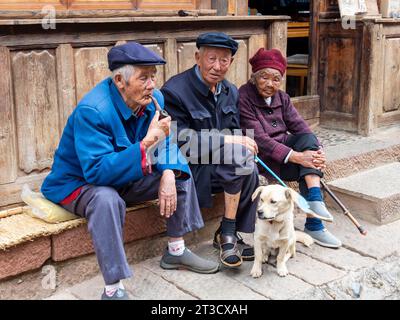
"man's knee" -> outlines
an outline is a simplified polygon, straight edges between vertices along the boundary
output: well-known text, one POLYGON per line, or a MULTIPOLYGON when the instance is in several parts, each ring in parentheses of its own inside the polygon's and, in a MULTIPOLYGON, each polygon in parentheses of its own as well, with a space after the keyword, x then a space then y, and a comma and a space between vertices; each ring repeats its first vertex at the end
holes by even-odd
POLYGON ((126 211, 126 204, 125 202, 114 188, 106 186, 95 186, 92 191, 93 195, 91 200, 91 204, 97 207, 102 208, 113 208, 118 209, 118 211, 126 211))

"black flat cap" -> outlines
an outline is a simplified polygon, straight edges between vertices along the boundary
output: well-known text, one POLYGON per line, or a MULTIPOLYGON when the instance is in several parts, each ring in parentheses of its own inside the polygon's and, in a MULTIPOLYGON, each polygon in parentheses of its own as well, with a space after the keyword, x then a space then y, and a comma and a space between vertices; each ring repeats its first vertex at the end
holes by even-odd
POLYGON ((238 43, 232 38, 226 34, 221 32, 211 32, 207 33, 204 33, 199 35, 196 41, 196 45, 198 49, 202 46, 221 47, 230 49, 232 53, 232 57, 237 51, 238 47, 238 43))
POLYGON ((145 66, 154 65, 161 65, 166 64, 165 60, 151 50, 136 42, 129 42, 122 45, 114 46, 108 53, 108 59, 109 69, 112 71, 123 66, 128 64, 133 65, 141 65, 145 66))

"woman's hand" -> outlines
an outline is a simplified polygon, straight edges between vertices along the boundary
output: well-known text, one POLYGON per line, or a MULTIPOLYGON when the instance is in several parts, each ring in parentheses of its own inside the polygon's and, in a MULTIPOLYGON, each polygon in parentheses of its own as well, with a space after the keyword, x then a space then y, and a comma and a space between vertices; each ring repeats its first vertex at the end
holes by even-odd
POLYGON ((318 151, 307 150, 303 152, 299 152, 293 151, 290 157, 289 158, 289 162, 295 163, 300 165, 304 167, 316 169, 322 171, 326 167, 325 163, 326 161, 325 154, 322 148, 321 147, 318 151))
POLYGON ((171 217, 176 210, 177 206, 177 194, 175 182, 175 175, 173 171, 168 169, 163 172, 160 183, 158 195, 159 199, 160 211, 161 216, 165 216, 167 218, 171 217))

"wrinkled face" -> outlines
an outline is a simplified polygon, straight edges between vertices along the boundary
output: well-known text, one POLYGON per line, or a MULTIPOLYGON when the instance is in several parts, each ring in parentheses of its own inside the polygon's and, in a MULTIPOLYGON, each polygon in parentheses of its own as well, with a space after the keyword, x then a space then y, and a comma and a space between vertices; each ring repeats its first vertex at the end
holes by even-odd
POLYGON ((122 78, 122 76, 117 79, 116 84, 118 87, 124 100, 129 107, 134 110, 139 107, 144 107, 152 102, 151 97, 156 86, 156 66, 135 66, 135 70, 127 82, 122 78))
POLYGON ((279 89, 282 83, 282 76, 278 70, 270 68, 264 68, 266 69, 259 70, 256 74, 255 80, 255 84, 259 93, 263 98, 267 98, 273 96, 279 89))
POLYGON ((210 87, 214 87, 217 83, 223 80, 233 60, 232 54, 230 49, 225 48, 213 47, 201 47, 199 51, 195 55, 197 65, 199 66, 200 72, 204 80, 210 87))
POLYGON ((293 201, 291 192, 289 189, 279 185, 269 185, 265 187, 259 187, 255 192, 252 197, 257 196, 256 193, 259 193, 260 195, 257 212, 259 218, 264 220, 271 221, 275 221, 279 222, 284 220, 285 215, 290 208, 293 207, 293 201))

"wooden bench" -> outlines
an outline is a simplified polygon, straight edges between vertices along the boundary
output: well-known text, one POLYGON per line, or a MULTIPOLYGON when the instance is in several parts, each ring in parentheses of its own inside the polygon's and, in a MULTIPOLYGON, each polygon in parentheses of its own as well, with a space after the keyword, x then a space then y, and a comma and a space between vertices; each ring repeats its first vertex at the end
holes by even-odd
MULTIPOLYGON (((22 209, 13 209, 0 212, 0 280, 9 277, 17 275, 23 272, 40 268, 48 259, 57 262, 93 253, 94 251, 90 235, 87 229, 86 219, 81 218, 55 224, 50 224, 36 218, 31 217, 27 212, 30 207, 21 207, 22 209)), ((165 219, 159 215, 158 201, 150 201, 128 208, 124 228, 124 244, 145 238, 163 234, 166 230, 165 219)), ((201 210, 205 221, 222 216, 224 207, 223 194, 219 194, 214 197, 214 204, 213 208, 201 210)))

